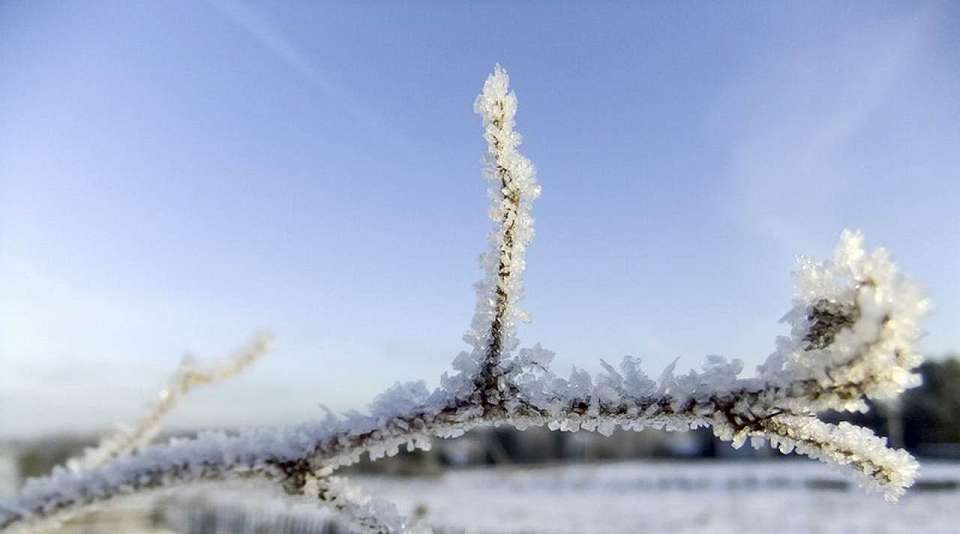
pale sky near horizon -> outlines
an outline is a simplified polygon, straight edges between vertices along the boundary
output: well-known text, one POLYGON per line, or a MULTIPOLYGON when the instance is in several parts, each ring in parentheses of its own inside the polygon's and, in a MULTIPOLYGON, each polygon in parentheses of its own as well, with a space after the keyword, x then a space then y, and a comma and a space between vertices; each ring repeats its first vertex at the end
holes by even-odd
POLYGON ((844 228, 862 228, 870 246, 887 246, 902 269, 925 286, 935 306, 921 349, 934 357, 960 348, 960 5, 949 2, 643 3, 263 2, 237 1, 103 2, 5 2, 0 5, 0 438, 107 428, 134 419, 187 351, 199 358, 225 355, 262 327, 276 334, 276 350, 236 380, 199 391, 174 413, 173 427, 290 423, 321 415, 320 403, 337 410, 358 409, 395 381, 423 379, 433 386, 459 350, 473 310, 473 289, 489 223, 480 160, 484 146, 472 102, 496 61, 506 66, 520 101, 518 126, 544 191, 535 208, 538 235, 529 253, 524 306, 534 317, 520 337, 558 352, 558 370, 637 354, 653 377, 678 355, 681 369, 698 366, 706 353, 743 358, 749 371, 771 351, 790 297, 790 271, 797 253, 826 257, 844 228))

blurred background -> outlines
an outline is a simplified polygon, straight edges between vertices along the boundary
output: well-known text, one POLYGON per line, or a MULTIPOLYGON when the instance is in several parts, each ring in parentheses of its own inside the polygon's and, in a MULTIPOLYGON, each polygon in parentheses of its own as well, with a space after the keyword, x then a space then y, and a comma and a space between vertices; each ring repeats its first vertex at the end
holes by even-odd
MULTIPOLYGON (((194 393, 171 416, 165 436, 188 436, 200 429, 290 424, 324 416, 321 404, 337 411, 359 409, 396 381, 423 379, 432 387, 458 350, 472 313, 478 258, 489 230, 479 121, 470 106, 495 62, 506 66, 520 101, 518 127, 545 192, 535 208, 538 236, 528 254, 525 307, 533 318, 520 337, 557 351, 556 368, 599 367, 597 360, 639 355, 652 376, 679 356, 678 372, 697 366, 706 353, 741 358, 749 371, 771 352, 790 300, 789 274, 798 253, 827 257, 843 228, 863 229, 869 246, 887 246, 902 270, 925 286, 935 308, 925 324, 923 386, 855 418, 921 458, 923 473, 917 487, 896 507, 861 492, 825 467, 762 449, 731 449, 706 433, 572 434, 494 429, 435 444, 435 449, 354 468, 362 484, 443 529, 488 532, 916 532, 952 532, 960 502, 960 280, 960 9, 954 2, 648 3, 257 2, 236 0, 136 2, 0 2, 0 497, 11 496, 27 477, 42 475, 119 425, 134 421, 187 352, 202 359, 224 356, 259 328, 274 332, 277 348, 240 377, 194 393)), ((263 508, 253 489, 165 495, 79 521, 72 529, 146 529, 200 532, 338 528, 311 509, 263 508)))

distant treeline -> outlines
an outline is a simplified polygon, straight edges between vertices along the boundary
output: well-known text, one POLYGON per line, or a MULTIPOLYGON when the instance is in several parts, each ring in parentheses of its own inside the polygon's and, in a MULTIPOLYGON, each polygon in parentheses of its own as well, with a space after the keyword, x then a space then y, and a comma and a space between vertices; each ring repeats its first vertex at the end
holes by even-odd
POLYGON ((834 418, 847 420, 874 429, 877 433, 888 436, 894 446, 904 447, 921 456, 946 456, 960 458, 960 358, 953 356, 947 358, 926 361, 919 369, 923 382, 921 386, 907 391, 896 404, 872 403, 868 413, 834 418))
POLYGON ((924 383, 921 387, 908 391, 903 399, 902 412, 904 429, 903 434, 905 447, 916 448, 924 444, 941 443, 960 443, 960 359, 953 357, 939 361, 928 361, 921 368, 924 383))

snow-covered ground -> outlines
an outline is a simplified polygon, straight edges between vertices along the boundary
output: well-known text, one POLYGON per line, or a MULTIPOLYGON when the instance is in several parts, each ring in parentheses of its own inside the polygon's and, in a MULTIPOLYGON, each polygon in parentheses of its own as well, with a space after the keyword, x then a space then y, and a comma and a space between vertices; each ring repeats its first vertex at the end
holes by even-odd
POLYGON ((608 533, 791 533, 960 533, 960 491, 955 487, 960 478, 960 464, 924 464, 920 489, 913 489, 897 504, 886 503, 880 495, 866 494, 831 468, 808 461, 755 463, 725 462, 671 463, 637 462, 552 467, 457 471, 430 479, 362 477, 354 480, 370 492, 395 502, 404 513, 413 514, 418 506, 432 525, 475 532, 608 533))

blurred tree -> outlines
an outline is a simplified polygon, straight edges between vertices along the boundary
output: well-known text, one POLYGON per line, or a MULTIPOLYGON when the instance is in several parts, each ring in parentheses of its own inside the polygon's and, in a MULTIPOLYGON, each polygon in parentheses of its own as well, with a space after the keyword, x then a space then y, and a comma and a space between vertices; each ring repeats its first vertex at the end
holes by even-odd
POLYGON ((905 445, 909 448, 916 448, 924 444, 939 443, 960 443, 960 360, 956 354, 943 359, 926 361, 919 369, 923 379, 922 386, 907 391, 902 398, 903 433, 905 445))

